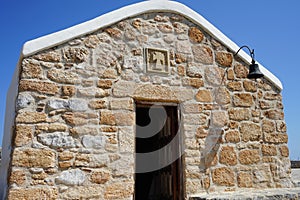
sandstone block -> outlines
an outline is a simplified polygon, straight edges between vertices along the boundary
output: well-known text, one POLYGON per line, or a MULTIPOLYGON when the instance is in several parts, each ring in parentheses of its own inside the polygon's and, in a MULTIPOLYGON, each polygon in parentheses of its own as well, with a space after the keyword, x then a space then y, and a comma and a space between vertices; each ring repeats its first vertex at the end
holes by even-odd
POLYGON ((253 179, 251 174, 246 172, 240 172, 238 175, 238 179, 237 177, 238 182, 238 186, 244 188, 252 188, 253 186, 253 179))
POLYGON ((229 69, 227 72, 227 79, 230 80, 234 80, 235 79, 234 74, 234 70, 233 69, 229 69))
POLYGON ((134 109, 134 103, 133 99, 129 98, 125 98, 127 99, 112 99, 110 103, 110 108, 113 110, 128 110, 133 111, 134 109))
POLYGON ((265 156, 275 156, 277 155, 277 151, 276 146, 272 145, 262 145, 262 149, 260 150, 262 150, 262 154, 265 156))
POLYGON ((195 27, 191 27, 189 30, 188 34, 191 41, 197 43, 201 43, 202 39, 203 41, 204 35, 199 29, 195 27))
POLYGON ((72 48, 67 48, 63 50, 63 56, 66 61, 70 63, 80 63, 85 62, 87 58, 89 53, 87 49, 80 47, 70 47, 72 48))
POLYGON ((115 183, 108 185, 105 189, 104 196, 105 200, 109 200, 122 199, 128 198, 132 196, 134 192, 134 190, 133 186, 134 186, 133 182, 118 182, 120 183, 115 183))
POLYGON ((225 136, 225 141, 229 143, 236 143, 240 142, 240 133, 238 131, 232 130, 234 131, 228 131, 225 136))
POLYGON ((204 83, 202 79, 196 78, 184 78, 182 81, 182 85, 186 86, 190 86, 195 88, 199 88, 204 86, 204 83))
POLYGON ((107 108, 107 102, 104 100, 93 100, 88 103, 90 104, 88 104, 91 109, 102 109, 107 108))
POLYGON ((30 112, 26 111, 27 112, 22 112, 17 115, 16 120, 17 123, 26 123, 30 124, 31 123, 35 123, 46 122, 47 117, 45 113, 34 112, 30 112))
POLYGON ((289 157, 289 151, 288 146, 285 145, 280 147, 279 148, 281 155, 281 156, 285 157, 289 157))
POLYGON ((70 160, 74 158, 74 154, 72 152, 68 151, 64 151, 60 153, 59 154, 58 159, 61 161, 65 161, 70 160))
POLYGON ((22 78, 27 78, 32 79, 36 78, 38 79, 42 79, 43 75, 42 74, 42 69, 39 64, 40 63, 35 62, 32 60, 28 60, 24 59, 22 63, 22 78))
POLYGON ((99 39, 96 35, 91 35, 87 37, 84 41, 85 46, 91 48, 95 48, 99 45, 101 41, 99 39))
POLYGON ((220 163, 227 165, 233 166, 237 164, 237 158, 236 153, 233 147, 225 146, 224 148, 223 146, 220 152, 219 159, 220 163))
POLYGON ((267 120, 263 120, 262 129, 264 133, 271 133, 275 131, 275 123, 273 121, 267 120))
POLYGON ((286 123, 283 121, 277 121, 276 124, 276 128, 278 132, 285 133, 287 130, 286 123))
POLYGON ((184 104, 183 107, 184 112, 187 113, 201 113, 203 110, 203 108, 201 104, 184 104))
POLYGON ((233 82, 229 82, 227 85, 228 89, 232 90, 233 91, 242 91, 243 87, 242 89, 242 83, 237 81, 231 81, 233 82))
POLYGON ((111 178, 111 174, 109 172, 101 171, 96 171, 92 172, 92 173, 90 177, 91 182, 93 183, 100 184, 104 184, 110 180, 111 178))
POLYGON ((147 85, 142 85, 137 87, 133 95, 134 98, 138 100, 158 101, 159 102, 178 102, 180 96, 177 95, 172 88, 165 86, 158 85, 154 85, 146 84, 147 85))
POLYGON ((69 124, 73 126, 78 126, 83 125, 88 123, 87 117, 88 116, 80 113, 68 112, 66 112, 66 113, 62 115, 62 118, 69 124))
POLYGON ((246 91, 251 92, 256 92, 257 90, 257 83, 254 81, 245 81, 244 80, 243 85, 246 91))
POLYGON ((15 137, 15 141, 14 141, 16 146, 19 147, 27 144, 31 142, 32 141, 33 133, 33 126, 27 126, 21 125, 17 125, 16 128, 15 132, 16 136, 15 137))
POLYGON ((258 150, 242 150, 244 151, 240 151, 239 156, 239 160, 241 164, 248 165, 255 164, 259 162, 260 160, 260 155, 258 150))
POLYGON ((97 86, 103 89, 107 89, 111 88, 113 83, 111 82, 113 81, 109 80, 102 79, 98 81, 97 86))
POLYGON ((233 57, 232 54, 224 52, 217 52, 216 55, 216 61, 219 65, 227 67, 230 67, 231 66, 233 61, 233 57))
POLYGON ((103 192, 102 188, 99 188, 99 185, 95 186, 95 185, 91 186, 78 186, 68 187, 65 192, 61 193, 60 194, 59 199, 69 200, 80 199, 103 199, 103 192))
POLYGON ((16 170, 12 171, 10 175, 9 182, 10 184, 14 184, 14 183, 20 186, 21 185, 25 183, 26 181, 26 175, 24 171, 22 170, 16 170))
POLYGON ((212 175, 212 179, 215 184, 223 186, 234 186, 235 184, 235 175, 232 169, 224 167, 220 168, 218 168, 214 170, 213 169, 212 175))
POLYGON ((185 71, 185 67, 181 65, 180 64, 177 68, 177 71, 178 75, 183 76, 185 76, 186 72, 185 71))
POLYGON ((60 62, 61 60, 61 56, 58 52, 52 51, 50 51, 45 53, 41 53, 39 54, 34 56, 33 58, 40 61, 49 62, 60 62))
POLYGON ((265 133, 264 136, 264 141, 268 143, 272 143, 276 144, 283 143, 287 143, 288 141, 288 136, 287 134, 279 133, 265 133))
POLYGON ((76 91, 76 88, 73 86, 62 86, 62 94, 63 96, 67 96, 71 97, 75 95, 76 91))
POLYGON ((37 92, 42 94, 46 94, 53 95, 57 93, 58 93, 58 89, 59 89, 57 85, 53 83, 47 82, 36 81, 26 80, 21 80, 19 86, 19 90, 22 91, 32 91, 37 92))
POLYGON ((33 149, 27 148, 29 149, 23 149, 21 150, 17 149, 13 152, 12 159, 12 165, 22 167, 36 167, 45 168, 54 167, 55 165, 55 154, 53 151, 44 149, 33 149))
POLYGON ((41 199, 54 200, 58 199, 58 190, 55 188, 50 188, 46 187, 44 188, 40 188, 36 187, 38 188, 20 188, 10 189, 8 195, 8 199, 11 200, 19 200, 23 199, 30 200, 39 200, 41 199))
POLYGON ((199 90, 195 97, 198 102, 207 102, 209 103, 213 101, 213 99, 211 91, 207 90, 199 90))
POLYGON ((204 46, 193 46, 192 49, 194 56, 194 60, 197 62, 199 62, 203 64, 213 64, 213 54, 212 50, 208 47, 204 46))
POLYGON ((173 31, 173 27, 167 24, 158 24, 157 26, 159 30, 163 33, 172 33, 173 31))
POLYGON ((176 51, 179 53, 187 54, 191 54, 192 50, 191 51, 190 43, 186 41, 180 41, 176 42, 176 51))
POLYGON ((86 179, 86 176, 84 172, 79 169, 71 169, 73 170, 64 171, 55 179, 56 183, 67 185, 69 186, 82 185, 86 179))
POLYGON ((236 64, 234 68, 234 72, 235 72, 237 78, 247 78, 248 72, 248 68, 245 66, 240 64, 236 64))
POLYGON ((260 126, 256 124, 245 122, 240 125, 240 130, 242 141, 246 142, 251 141, 258 141, 262 138, 262 134, 260 126))
POLYGON ((203 70, 203 66, 201 64, 195 63, 191 62, 193 63, 188 63, 187 69, 186 73, 189 77, 202 78, 202 74, 204 73, 203 70))
POLYGON ((236 121, 240 121, 249 120, 251 116, 251 114, 249 110, 250 109, 242 108, 233 108, 228 111, 229 117, 232 120, 236 121))
POLYGON ((283 111, 279 110, 271 110, 264 112, 264 115, 268 118, 274 120, 282 120, 284 119, 284 115, 283 111))
POLYGON ((119 30, 115 28, 109 28, 104 31, 109 34, 112 38, 119 39, 121 39, 122 35, 122 32, 119 30))
POLYGON ((251 107, 254 103, 252 95, 247 93, 241 93, 237 94, 234 94, 233 98, 233 102, 235 106, 240 107, 251 107))
POLYGON ((113 85, 113 95, 117 97, 128 97, 132 95, 137 86, 136 83, 128 81, 119 81, 113 85))

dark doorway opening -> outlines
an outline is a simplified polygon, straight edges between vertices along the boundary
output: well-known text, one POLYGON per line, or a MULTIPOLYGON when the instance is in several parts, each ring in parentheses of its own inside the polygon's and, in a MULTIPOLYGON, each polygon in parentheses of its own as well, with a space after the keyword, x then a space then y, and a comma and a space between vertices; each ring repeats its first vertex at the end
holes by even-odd
MULTIPOLYGON (((177 106, 161 106, 158 108, 153 107, 153 105, 137 104, 136 109, 136 125, 142 127, 147 127, 150 123, 152 124, 151 128, 155 127, 159 127, 158 132, 148 137, 138 137, 148 132, 143 129, 136 128, 136 153, 144 153, 151 152, 162 149, 165 146, 169 144, 175 137, 179 129, 179 110, 177 106), (150 109, 161 109, 162 107, 165 111, 165 115, 151 115, 150 109)), ((144 172, 140 173, 139 169, 146 163, 136 158, 135 190, 135 200, 184 200, 183 189, 183 173, 182 160, 181 156, 179 158, 170 164, 162 167, 154 171, 144 172)), ((177 147, 172 146, 172 150, 159 152, 156 157, 147 162, 158 164, 166 160, 169 155, 170 154, 178 152, 180 148, 180 143, 179 141, 177 147)))

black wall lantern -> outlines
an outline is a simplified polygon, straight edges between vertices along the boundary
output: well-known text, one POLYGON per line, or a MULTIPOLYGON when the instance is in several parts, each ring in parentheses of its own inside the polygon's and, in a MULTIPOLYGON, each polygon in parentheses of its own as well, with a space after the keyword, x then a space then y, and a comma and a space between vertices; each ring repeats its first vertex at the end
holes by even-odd
POLYGON ((249 50, 252 60, 250 65, 249 66, 249 73, 247 77, 250 79, 255 79, 263 77, 264 75, 259 69, 259 65, 255 63, 254 56, 254 49, 251 50, 249 47, 245 45, 245 46, 240 47, 240 49, 233 55, 237 55, 239 51, 243 48, 247 48, 249 50))

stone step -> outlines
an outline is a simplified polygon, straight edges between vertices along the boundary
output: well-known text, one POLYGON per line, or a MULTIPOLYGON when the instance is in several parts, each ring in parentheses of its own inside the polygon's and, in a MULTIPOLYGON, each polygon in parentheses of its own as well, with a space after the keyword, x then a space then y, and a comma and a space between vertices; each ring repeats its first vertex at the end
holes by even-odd
POLYGON ((300 200, 300 187, 296 188, 283 188, 269 189, 257 191, 253 190, 247 191, 248 190, 243 191, 235 192, 218 193, 210 194, 203 194, 195 196, 189 198, 189 200, 300 200))

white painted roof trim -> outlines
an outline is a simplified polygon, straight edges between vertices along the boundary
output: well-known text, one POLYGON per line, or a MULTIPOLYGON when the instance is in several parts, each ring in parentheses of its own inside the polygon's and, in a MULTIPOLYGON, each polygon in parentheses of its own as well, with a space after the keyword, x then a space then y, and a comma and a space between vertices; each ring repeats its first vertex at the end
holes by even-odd
MULTIPOLYGON (((169 11, 178 13, 188 18, 201 27, 207 32, 216 38, 220 41, 231 50, 236 53, 240 47, 232 41, 213 25, 204 18, 199 14, 188 7, 180 3, 172 1, 162 1, 150 0, 123 7, 119 9, 108 13, 88 21, 55 33, 48 35, 26 42, 23 47, 22 52, 22 56, 26 57, 34 54, 38 52, 58 45, 66 42, 74 38, 91 33, 103 27, 111 25, 126 18, 138 15, 143 13, 159 11, 169 11)), ((261 71, 265 76, 268 80, 275 84, 278 89, 282 90, 283 88, 281 81, 268 70, 260 64, 258 63, 261 71)), ((238 53, 239 57, 249 64, 251 63, 251 57, 242 50, 238 53)))

